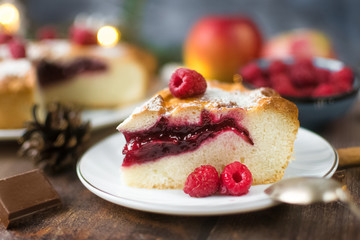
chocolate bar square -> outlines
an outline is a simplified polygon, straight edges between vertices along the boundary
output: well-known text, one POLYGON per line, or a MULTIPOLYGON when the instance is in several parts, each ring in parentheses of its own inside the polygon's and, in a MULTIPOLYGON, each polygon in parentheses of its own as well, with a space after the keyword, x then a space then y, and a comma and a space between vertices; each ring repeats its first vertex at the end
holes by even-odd
POLYGON ((37 170, 33 170, 28 172, 0 180, 0 219, 4 226, 7 228, 15 221, 44 210, 61 205, 61 201, 58 194, 41 171, 37 170))

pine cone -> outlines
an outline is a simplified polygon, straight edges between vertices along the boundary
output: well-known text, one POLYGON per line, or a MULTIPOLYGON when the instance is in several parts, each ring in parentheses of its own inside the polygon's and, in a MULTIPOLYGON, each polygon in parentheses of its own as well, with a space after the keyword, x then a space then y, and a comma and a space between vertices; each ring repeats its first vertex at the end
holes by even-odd
POLYGON ((33 116, 34 122, 26 122, 26 130, 22 137, 19 140, 20 146, 19 154, 33 160, 45 170, 55 172, 75 163, 82 151, 82 144, 89 139, 90 133, 90 122, 82 123, 80 114, 80 111, 58 103, 54 103, 49 106, 47 115, 44 123, 39 122, 37 115, 37 104, 33 108, 33 116))

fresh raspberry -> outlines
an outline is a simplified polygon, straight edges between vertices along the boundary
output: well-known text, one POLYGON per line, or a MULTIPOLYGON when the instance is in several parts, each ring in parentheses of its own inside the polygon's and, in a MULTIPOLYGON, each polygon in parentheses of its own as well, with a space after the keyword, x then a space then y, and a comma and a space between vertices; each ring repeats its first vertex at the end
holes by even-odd
POLYGON ((288 83, 283 83, 285 84, 278 85, 273 87, 280 95, 290 97, 299 97, 300 95, 300 94, 299 90, 295 88, 292 84, 288 83))
POLYGON ((13 39, 13 35, 12 35, 5 33, 0 33, 0 44, 8 43, 9 42, 13 39))
POLYGON ((337 94, 337 92, 333 85, 328 83, 323 83, 325 84, 321 84, 315 88, 312 94, 313 97, 322 97, 331 96, 337 94))
POLYGON ((187 178, 184 189, 183 189, 185 193, 190 195, 192 197, 206 197, 215 194, 218 190, 220 181, 219 179, 219 175, 217 171, 213 166, 209 165, 202 165, 194 170, 187 178))
POLYGON ((290 70, 290 74, 293 84, 298 87, 304 87, 313 86, 317 85, 317 81, 316 77, 315 68, 310 60, 306 59, 300 59, 302 60, 298 60, 291 66, 290 70))
POLYGON ((258 77, 252 81, 254 82, 250 83, 254 86, 259 88, 260 87, 270 87, 271 85, 269 81, 265 78, 261 76, 259 77, 258 77))
POLYGON ((70 31, 70 37, 73 42, 79 45, 92 45, 97 44, 97 40, 96 33, 93 31, 89 29, 77 27, 73 27, 70 31))
POLYGON ((260 67, 255 63, 250 63, 242 68, 240 72, 241 76, 243 77, 246 82, 253 83, 253 81, 257 78, 261 77, 262 75, 262 71, 260 67))
POLYGON ((314 90, 317 87, 311 86, 309 87, 297 88, 298 96, 299 97, 308 97, 312 96, 312 94, 314 90))
POLYGON ((284 96, 295 96, 295 97, 299 96, 299 90, 295 88, 292 84, 291 80, 289 76, 283 73, 281 73, 274 75, 270 76, 270 81, 272 85, 272 89, 273 88, 280 94, 284 96))
POLYGON ((337 93, 341 94, 339 93, 344 93, 352 90, 353 88, 352 84, 350 85, 349 83, 345 82, 338 82, 335 84, 333 84, 334 87, 337 92, 337 93))
POLYGON ((276 74, 270 75, 270 80, 271 86, 275 87, 276 86, 283 85, 284 83, 287 84, 291 84, 291 80, 289 76, 287 74, 281 73, 276 74))
POLYGON ((331 72, 329 70, 321 68, 316 68, 315 71, 316 76, 317 80, 317 81, 319 84, 324 83, 328 83, 330 80, 330 76, 331 72))
POLYGON ((14 59, 23 58, 27 57, 26 56, 25 44, 20 40, 18 39, 14 39, 8 43, 8 47, 11 54, 14 59))
POLYGON ((236 161, 226 166, 220 176, 220 193, 224 195, 232 195, 237 196, 241 195, 246 194, 251 186, 252 182, 252 175, 248 168, 243 164, 240 164, 242 163, 236 161))
POLYGON ((346 84, 351 86, 353 84, 354 76, 353 72, 350 68, 346 67, 345 67, 340 70, 332 73, 331 75, 331 79, 330 81, 335 84, 339 83, 340 82, 346 83, 346 84))
POLYGON ((37 31, 36 35, 38 40, 40 40, 55 39, 57 36, 57 32, 55 28, 51 26, 44 26, 37 31))
POLYGON ((292 65, 296 64, 294 65, 299 65, 309 68, 314 68, 313 62, 312 58, 295 58, 295 63, 292 65))
POLYGON ((169 86, 170 92, 171 90, 172 95, 178 98, 186 98, 198 95, 205 93, 207 86, 207 84, 205 78, 199 73, 193 70, 192 70, 185 68, 178 68, 172 75, 170 79, 169 86))
POLYGON ((286 73, 288 68, 288 66, 283 62, 279 60, 275 60, 271 62, 268 68, 269 74, 272 75, 282 73, 286 73))

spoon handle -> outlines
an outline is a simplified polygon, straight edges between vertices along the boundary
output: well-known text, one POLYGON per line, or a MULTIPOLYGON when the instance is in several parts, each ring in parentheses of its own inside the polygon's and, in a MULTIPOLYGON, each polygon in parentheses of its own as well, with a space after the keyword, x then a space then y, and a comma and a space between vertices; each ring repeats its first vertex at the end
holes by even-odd
POLYGON ((360 219, 360 208, 356 205, 352 199, 352 197, 347 191, 343 189, 338 189, 341 191, 337 191, 337 194, 339 198, 339 200, 346 204, 351 212, 359 219, 360 219))
POLYGON ((345 167, 349 166, 358 165, 360 164, 360 147, 352 147, 348 148, 345 148, 337 149, 337 151, 339 155, 339 164, 341 167, 345 167))

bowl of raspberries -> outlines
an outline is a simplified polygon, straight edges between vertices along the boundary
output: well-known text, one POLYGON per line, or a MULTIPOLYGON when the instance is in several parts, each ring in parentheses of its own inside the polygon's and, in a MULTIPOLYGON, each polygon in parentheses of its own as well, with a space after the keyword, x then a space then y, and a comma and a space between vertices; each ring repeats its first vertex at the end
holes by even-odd
POLYGON ((334 59, 316 58, 311 59, 295 59, 273 60, 262 59, 244 66, 240 71, 244 84, 250 87, 270 87, 277 91, 280 95, 296 104, 299 110, 299 120, 302 127, 308 128, 314 130, 319 130, 328 123, 340 117, 344 116, 354 103, 360 86, 360 83, 353 70, 340 61, 334 59))

